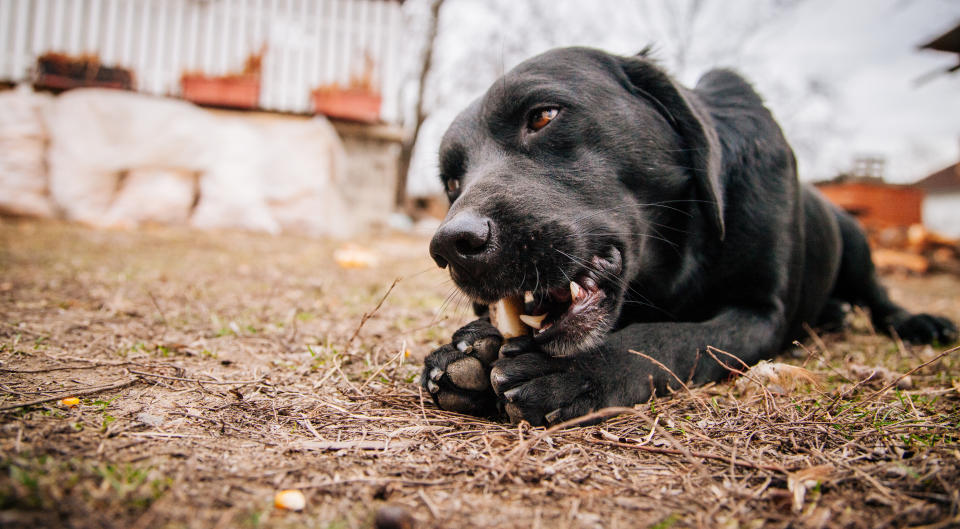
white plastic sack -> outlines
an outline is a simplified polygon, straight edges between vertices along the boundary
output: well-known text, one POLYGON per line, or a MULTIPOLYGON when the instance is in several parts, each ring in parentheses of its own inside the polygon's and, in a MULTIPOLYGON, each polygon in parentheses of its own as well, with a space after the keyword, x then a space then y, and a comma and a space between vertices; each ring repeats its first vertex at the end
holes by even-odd
POLYGON ((134 228, 143 223, 150 223, 166 225, 186 225, 197 197, 197 174, 189 171, 173 169, 147 167, 132 169, 126 172, 121 181, 121 186, 103 220, 103 224, 124 228, 134 228))
MULTIPOLYGON (((59 95, 46 114, 47 129, 50 135, 48 158, 51 196, 68 219, 96 226, 107 226, 128 223, 135 223, 135 219, 118 219, 118 212, 108 215, 115 197, 122 196, 121 178, 124 173, 144 168, 165 168, 179 171, 202 172, 212 163, 214 157, 216 124, 209 114, 188 103, 116 90, 94 89, 78 89, 59 95)), ((159 195, 152 198, 154 208, 175 207, 176 198, 159 195)))
POLYGON ((345 184, 346 155, 337 133, 325 118, 317 118, 308 121, 272 120, 258 124, 264 137, 264 169, 261 175, 265 197, 272 214, 284 231, 304 234, 312 236, 327 235, 346 237, 357 231, 360 218, 349 208, 341 190, 345 184))
POLYGON ((55 211, 48 197, 45 155, 47 135, 42 118, 43 108, 51 103, 51 96, 33 93, 26 85, 16 89, 0 92, 0 213, 19 216, 52 217, 55 211))
POLYGON ((144 221, 181 223, 188 190, 192 189, 190 224, 199 228, 240 228, 276 233, 283 230, 315 235, 349 235, 356 226, 356 216, 347 206, 338 185, 345 168, 344 153, 338 136, 326 120, 291 120, 286 118, 222 117, 185 102, 111 90, 81 89, 60 96, 45 115, 51 139, 49 158, 51 194, 68 218, 99 226, 134 226, 144 221), (182 175, 197 175, 194 187, 188 186, 182 175))
POLYGON ((201 229, 237 228, 276 233, 280 233, 280 226, 274 218, 267 205, 261 180, 261 173, 265 170, 263 140, 262 134, 254 127, 238 120, 218 118, 215 132, 216 144, 213 148, 213 161, 200 176, 199 191, 199 200, 190 224, 201 229))

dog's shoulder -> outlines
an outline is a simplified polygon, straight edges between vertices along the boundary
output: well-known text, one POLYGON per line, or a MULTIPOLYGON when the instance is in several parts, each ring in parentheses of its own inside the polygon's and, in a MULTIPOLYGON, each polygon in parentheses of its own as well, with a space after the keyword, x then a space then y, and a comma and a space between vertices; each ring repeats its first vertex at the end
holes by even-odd
MULTIPOLYGON (((711 116, 727 160, 752 159, 759 163, 763 160, 769 160, 779 169, 792 167, 793 153, 777 121, 751 83, 738 73, 729 69, 714 69, 701 76, 693 91, 700 103, 711 116)), ((769 167, 764 167, 762 173, 769 173, 769 167)))

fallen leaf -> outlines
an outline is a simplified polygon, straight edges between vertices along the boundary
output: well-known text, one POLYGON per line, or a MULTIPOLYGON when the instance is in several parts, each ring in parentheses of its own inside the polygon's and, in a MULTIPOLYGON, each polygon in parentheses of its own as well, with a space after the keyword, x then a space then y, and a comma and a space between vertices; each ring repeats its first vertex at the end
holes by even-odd
POLYGON ((774 393, 786 394, 794 390, 802 384, 807 383, 815 385, 819 385, 816 375, 804 368, 783 363, 765 361, 761 361, 736 380, 736 387, 747 396, 761 391, 761 386, 774 393))
POLYGON ((801 512, 807 490, 825 482, 829 480, 834 470, 833 465, 819 465, 788 474, 787 486, 793 497, 793 512, 797 513, 801 512))

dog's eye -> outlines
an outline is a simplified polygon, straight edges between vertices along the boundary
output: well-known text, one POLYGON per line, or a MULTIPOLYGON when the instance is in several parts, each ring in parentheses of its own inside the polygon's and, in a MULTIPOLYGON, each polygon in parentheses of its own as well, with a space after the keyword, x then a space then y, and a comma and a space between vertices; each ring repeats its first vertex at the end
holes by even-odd
POLYGON ((559 108, 553 107, 545 108, 537 111, 532 115, 528 125, 531 130, 538 131, 544 127, 557 116, 559 112, 559 108))
POLYGON ((457 178, 451 178, 446 181, 446 188, 449 195, 455 195, 460 189, 460 180, 457 178))

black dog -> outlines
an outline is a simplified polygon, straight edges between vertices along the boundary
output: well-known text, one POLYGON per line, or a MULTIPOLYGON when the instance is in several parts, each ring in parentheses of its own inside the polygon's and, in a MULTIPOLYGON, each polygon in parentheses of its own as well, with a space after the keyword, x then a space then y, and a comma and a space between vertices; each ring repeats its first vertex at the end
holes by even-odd
POLYGON ((714 70, 705 75, 694 90, 683 89, 645 56, 621 57, 590 49, 574 48, 551 51, 529 60, 507 73, 457 118, 444 137, 440 153, 441 172, 452 206, 429 246, 433 258, 475 304, 479 319, 455 332, 451 342, 428 356, 421 380, 440 408, 479 415, 505 411, 513 421, 524 419, 535 425, 564 421, 606 406, 633 405, 678 384, 674 376, 635 350, 655 358, 678 377, 700 383, 721 379, 730 372, 705 352, 709 345, 730 353, 749 364, 771 356, 803 334, 802 323, 840 327, 847 302, 868 308, 875 326, 913 343, 949 342, 957 338, 956 326, 941 317, 909 313, 890 301, 876 277, 866 239, 855 220, 826 202, 815 190, 797 183, 795 158, 777 123, 748 83, 732 71, 714 70), (517 293, 527 293, 526 313, 546 316, 534 335, 506 341, 490 324, 485 305, 517 293))

